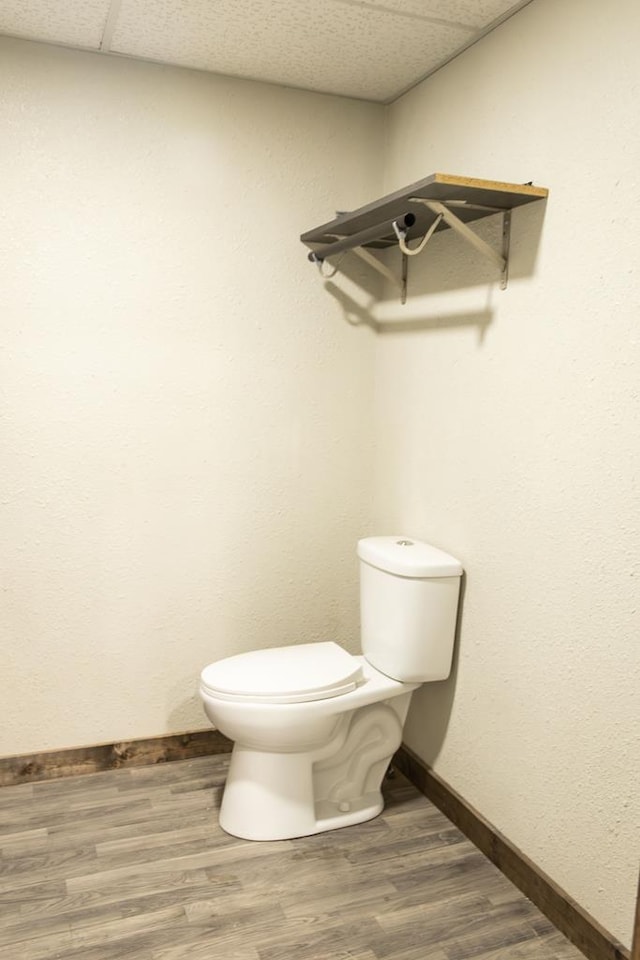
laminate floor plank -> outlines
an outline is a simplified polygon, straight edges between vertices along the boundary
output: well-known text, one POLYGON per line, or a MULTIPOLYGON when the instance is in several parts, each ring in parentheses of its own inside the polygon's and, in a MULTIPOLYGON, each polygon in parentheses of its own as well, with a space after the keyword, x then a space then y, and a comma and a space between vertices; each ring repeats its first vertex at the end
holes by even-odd
POLYGON ((467 918, 484 918, 488 915, 492 915, 487 899, 474 893, 465 893, 454 898, 427 902, 414 898, 411 904, 402 903, 398 906, 395 896, 386 904, 387 910, 376 910, 376 920, 385 932, 390 933, 418 924, 423 930, 428 928, 431 934, 429 938, 441 948, 467 918))
MULTIPOLYGON (((208 940, 200 941, 196 943, 189 943, 166 946, 152 950, 152 960, 216 960, 219 956, 223 960, 222 954, 216 954, 215 949, 208 940)), ((225 949, 224 960, 260 960, 257 951, 252 947, 235 944, 225 949)))
POLYGON ((13 792, 9 795, 8 791, 0 787, 0 813, 4 807, 14 808, 21 798, 25 801, 32 798, 35 785, 31 783, 17 785, 12 787, 13 792))
POLYGON ((126 898, 123 890, 114 890, 105 896, 100 894, 74 894, 37 902, 26 909, 15 911, 13 916, 6 916, 0 926, 0 946, 28 939, 57 933, 68 928, 74 929, 90 925, 94 920, 99 923, 144 914, 174 906, 180 906, 189 920, 190 911, 196 910, 204 904, 216 904, 218 910, 225 901, 232 909, 238 909, 237 896, 241 891, 238 884, 233 881, 223 885, 214 883, 205 875, 200 875, 193 883, 169 886, 154 892, 126 898))
MULTIPOLYGON (((71 797, 75 794, 94 789, 104 790, 113 785, 117 790, 121 790, 131 777, 131 769, 125 769, 96 772, 74 776, 38 781, 30 785, 35 796, 43 796, 51 798, 55 796, 71 797)), ((10 789, 22 789, 24 785, 19 785, 10 789)))
MULTIPOLYGON (((553 937, 558 937, 567 944, 562 936, 556 932, 553 936, 529 940, 514 944, 502 945, 487 952, 474 954, 473 960, 539 960, 541 942, 554 960, 561 960, 562 953, 554 952, 562 948, 553 937)), ((450 949, 455 953, 456 945, 455 941, 444 949, 446 960, 450 960, 450 949)), ((575 947, 568 943, 571 951, 575 951, 575 947)), ((567 955, 569 959, 574 957, 574 952, 567 955)))
POLYGON ((307 918, 298 918, 289 921, 279 933, 273 930, 258 948, 259 960, 289 960, 293 957, 332 958, 341 953, 348 955, 348 950, 365 955, 369 950, 377 957, 373 944, 378 938, 381 932, 374 919, 366 914, 358 916, 356 909, 347 921, 330 924, 307 918))
MULTIPOLYGON (((175 818, 171 816, 168 820, 168 828, 160 831, 142 834, 132 833, 126 836, 101 841, 96 844, 96 850, 99 857, 104 858, 116 857, 120 855, 131 856, 151 850, 157 851, 159 855, 162 850, 170 846, 189 843, 197 839, 202 845, 203 839, 202 817, 198 818, 198 822, 194 824, 182 825, 176 828, 175 818)), ((220 831, 212 834, 205 838, 208 846, 223 846, 231 844, 231 838, 220 831)))
POLYGON ((15 832, 0 835, 0 857, 5 856, 20 856, 22 850, 32 850, 40 847, 48 842, 49 834, 47 827, 43 827, 21 832, 15 832))
MULTIPOLYGON (((35 796, 30 804, 35 807, 27 817, 22 811, 14 811, 10 817, 6 815, 6 809, 0 816, 0 833, 8 835, 15 832, 23 832, 25 828, 35 829, 56 822, 58 829, 67 827, 72 830, 81 818, 87 826, 90 821, 96 822, 96 836, 103 823, 107 826, 112 823, 128 822, 137 811, 142 819, 151 809, 151 801, 143 799, 130 800, 127 802, 99 803, 94 806, 83 806, 79 812, 69 803, 64 804, 60 801, 53 803, 44 802, 35 796)), ((13 790, 12 786, 0 789, 13 790)))
POLYGON ((582 956, 449 821, 400 774, 386 782, 387 805, 381 817, 346 829, 288 841, 251 843, 226 835, 218 825, 218 813, 229 757, 221 755, 0 788, 0 953, 12 960, 581 960, 582 956))
POLYGON ((290 890, 278 897, 286 918, 314 916, 320 919, 324 917, 328 919, 350 911, 366 909, 372 911, 382 902, 395 899, 395 889, 390 882, 373 880, 365 878, 357 882, 348 882, 342 885, 341 890, 336 890, 334 884, 321 887, 313 886, 306 890, 290 890))
POLYGON ((125 839, 137 838, 143 841, 146 836, 153 834, 159 836, 166 832, 170 833, 176 830, 178 820, 180 827, 197 827, 204 831, 210 828, 213 807, 193 810, 182 810, 177 818, 175 809, 169 808, 159 813, 149 810, 143 813, 133 815, 125 822, 105 822, 100 825, 99 836, 93 823, 77 822, 74 830, 73 823, 58 827, 54 823, 48 830, 50 843, 53 849, 55 844, 68 844, 70 837, 97 840, 101 843, 125 839))
POLYGON ((21 857, 5 858, 0 864, 0 870, 2 874, 2 886, 16 887, 24 883, 31 884, 33 880, 56 877, 70 869, 84 871, 98 862, 94 844, 87 844, 79 846, 67 847, 52 852, 47 849, 21 857))

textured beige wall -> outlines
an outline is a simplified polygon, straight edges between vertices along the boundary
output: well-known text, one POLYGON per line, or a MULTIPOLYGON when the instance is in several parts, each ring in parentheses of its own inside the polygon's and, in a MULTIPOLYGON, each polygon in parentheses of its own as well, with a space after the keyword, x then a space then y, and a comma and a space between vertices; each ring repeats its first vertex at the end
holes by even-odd
POLYGON ((368 530, 371 462, 372 331, 345 323, 341 306, 325 292, 298 239, 300 232, 330 217, 336 207, 365 203, 380 191, 382 107, 20 42, 0 42, 1 206, 0 220, 2 439, 0 674, 0 755, 206 727, 195 691, 200 668, 218 657, 253 648, 332 637, 351 645, 358 640, 356 538, 368 530))
POLYGON ((392 107, 389 115, 387 189, 396 189, 435 170, 519 182, 532 180, 551 189, 546 212, 533 206, 513 214, 512 280, 504 294, 490 279, 493 269, 452 235, 438 236, 424 255, 411 263, 412 294, 405 310, 389 303, 379 316, 408 320, 401 328, 390 323, 377 340, 377 529, 423 537, 461 558, 468 573, 456 677, 449 682, 426 686, 415 696, 405 740, 466 798, 611 931, 629 944, 637 877, 640 829, 640 646, 637 639, 640 598, 640 234, 635 200, 640 166, 639 58, 640 7, 632 0, 610 7, 572 0, 558 5, 537 1, 392 107))
POLYGON ((239 650, 331 636, 352 644, 357 631, 354 541, 361 533, 403 531, 432 541, 462 558, 468 577, 456 677, 417 694, 406 732, 409 744, 612 932, 629 941, 638 850, 638 515, 639 422, 638 245, 635 208, 639 154, 637 4, 623 0, 616 20, 592 4, 535 2, 389 110, 387 189, 441 170, 549 185, 548 210, 530 207, 514 215, 512 279, 506 294, 487 281, 489 268, 454 237, 438 236, 426 257, 411 262, 411 299, 402 311, 392 302, 378 313, 392 321, 377 338, 375 417, 371 330, 346 324, 341 306, 310 273, 296 236, 303 230, 380 193, 382 107, 14 42, 0 42, 3 201, 0 214, 2 442, 1 755, 205 726, 193 687, 201 664, 239 650), (375 521, 369 522, 373 438, 377 436, 375 521))

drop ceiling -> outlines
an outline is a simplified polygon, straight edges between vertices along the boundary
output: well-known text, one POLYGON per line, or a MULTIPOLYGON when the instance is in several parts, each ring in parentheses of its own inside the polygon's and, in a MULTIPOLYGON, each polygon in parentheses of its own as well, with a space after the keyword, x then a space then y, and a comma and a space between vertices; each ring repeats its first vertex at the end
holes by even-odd
POLYGON ((113 55, 135 58, 305 89, 389 103, 528 4, 529 0, 315 0, 0 0, 0 34, 113 55))

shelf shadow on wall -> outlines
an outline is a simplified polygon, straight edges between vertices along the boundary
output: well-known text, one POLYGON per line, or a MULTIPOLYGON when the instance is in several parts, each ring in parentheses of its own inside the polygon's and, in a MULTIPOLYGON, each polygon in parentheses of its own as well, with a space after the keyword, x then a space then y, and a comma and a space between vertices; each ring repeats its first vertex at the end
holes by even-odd
POLYGON ((479 339, 483 340, 486 330, 493 320, 494 312, 490 300, 491 292, 485 306, 458 313, 451 313, 425 306, 421 316, 415 316, 415 310, 411 310, 412 316, 398 320, 385 320, 376 315, 376 305, 366 306, 360 303, 331 281, 326 281, 325 288, 334 298, 341 308, 345 321, 352 325, 367 325, 376 332, 382 334, 424 331, 451 328, 476 327, 479 331, 479 339))
MULTIPOLYGON (((481 341, 499 306, 501 297, 508 297, 509 289, 501 292, 496 268, 452 231, 446 230, 436 236, 422 253, 408 261, 408 289, 406 305, 401 304, 399 292, 353 255, 346 256, 340 262, 336 280, 325 280, 325 290, 339 303, 346 321, 353 325, 366 324, 378 332, 404 332, 473 326, 479 328, 481 341), (488 297, 482 292, 488 289, 488 297)), ((546 200, 513 210, 509 264, 509 284, 534 276, 546 206, 546 200)), ((502 217, 496 215, 476 224, 476 233, 495 250, 501 250, 502 217)), ((399 278, 401 266, 400 252, 394 248, 378 254, 388 268, 399 278)))
POLYGON ((486 307, 459 313, 448 313, 437 311, 426 313, 423 317, 396 321, 377 321, 377 331, 381 334, 398 334, 411 332, 428 331, 473 327, 477 328, 479 342, 483 341, 486 331, 494 319, 494 311, 488 302, 486 307))

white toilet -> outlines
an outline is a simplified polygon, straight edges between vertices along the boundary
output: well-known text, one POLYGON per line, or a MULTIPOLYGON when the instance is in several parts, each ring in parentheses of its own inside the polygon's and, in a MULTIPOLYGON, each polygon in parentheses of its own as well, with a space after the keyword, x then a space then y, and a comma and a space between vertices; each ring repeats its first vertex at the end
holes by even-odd
POLYGON ((391 758, 399 746, 412 692, 423 682, 446 679, 451 668, 462 566, 455 558, 427 544, 397 537, 374 537, 358 541, 360 569, 361 643, 363 656, 353 656, 331 641, 253 651, 212 663, 201 672, 200 692, 206 713, 214 726, 235 742, 220 812, 220 825, 231 835, 252 840, 273 840, 305 836, 371 819, 384 808, 380 787, 391 758))

